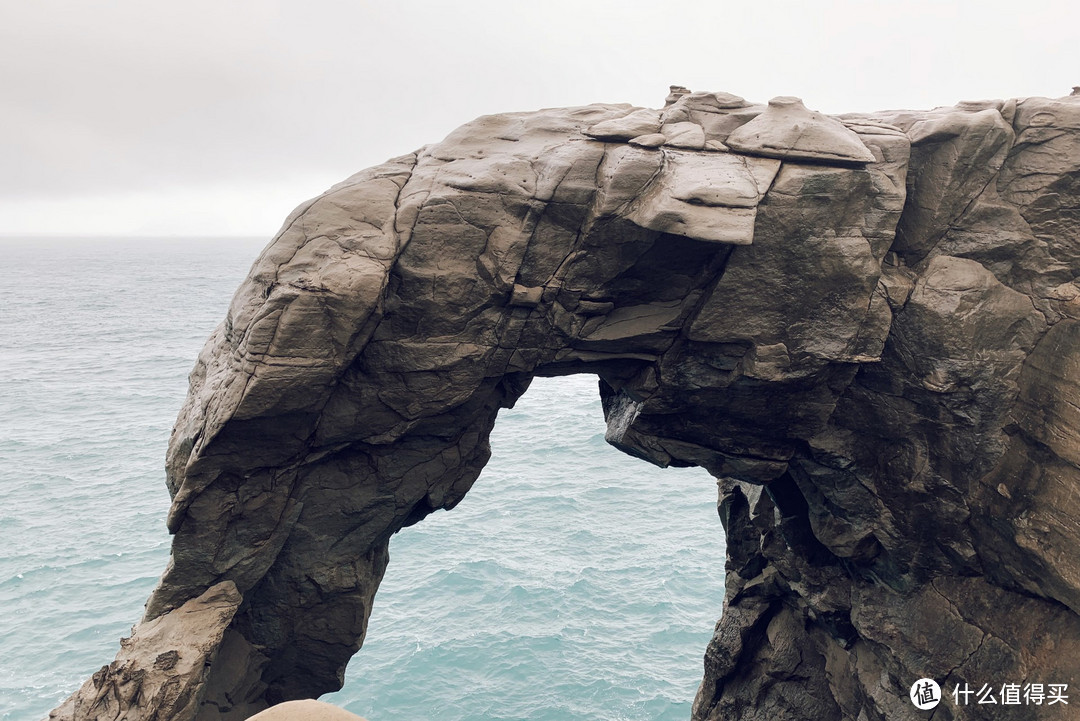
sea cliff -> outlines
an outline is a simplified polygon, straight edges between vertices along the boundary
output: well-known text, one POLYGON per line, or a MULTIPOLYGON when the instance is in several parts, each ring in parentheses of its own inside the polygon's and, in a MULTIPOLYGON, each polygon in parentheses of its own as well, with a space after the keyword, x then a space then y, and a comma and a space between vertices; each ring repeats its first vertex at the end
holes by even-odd
POLYGON ((241 719, 280 701, 313 697, 340 687, 346 662, 360 648, 393 533, 463 499, 489 456, 488 436, 500 409, 511 406, 536 375, 596 374, 612 445, 657 465, 701 465, 718 479, 727 547, 727 598, 706 658, 694 719, 924 719, 908 697, 909 687, 924 676, 942 684, 939 718, 1060 718, 1060 706, 996 707, 961 702, 951 689, 1010 683, 1080 684, 1080 284, 1080 97, 969 102, 951 108, 825 116, 786 96, 758 105, 729 94, 673 89, 662 109, 601 105, 482 117, 440 142, 357 174, 297 209, 255 264, 197 361, 167 456, 173 554, 142 620, 117 657, 53 714, 56 719, 153 718, 172 721, 241 719))

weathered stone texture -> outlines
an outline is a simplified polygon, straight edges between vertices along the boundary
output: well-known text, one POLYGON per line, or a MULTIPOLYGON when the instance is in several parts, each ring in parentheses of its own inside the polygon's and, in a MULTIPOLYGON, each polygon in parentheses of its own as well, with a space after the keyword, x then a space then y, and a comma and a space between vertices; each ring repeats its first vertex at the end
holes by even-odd
POLYGON ((241 597, 232 581, 224 581, 208 588, 205 592, 163 615, 136 625, 130 637, 121 640, 121 649, 114 661, 101 669, 61 706, 49 714, 50 721, 155 721, 161 719, 188 721, 206 715, 200 714, 206 686, 215 682, 210 673, 212 667, 225 653, 227 629, 241 602, 241 597))
MULTIPOLYGON (((461 501, 489 457, 488 436, 500 409, 511 406, 536 375, 597 374, 611 444, 658 465, 700 465, 717 477, 728 546, 727 594, 694 706, 694 719, 924 719, 906 698, 913 681, 929 675, 945 686, 1021 681, 1080 685, 1080 223, 1080 98, 985 101, 927 111, 825 117, 786 97, 758 106, 731 95, 674 88, 663 110, 605 105, 483 117, 439 143, 360 173, 298 209, 259 258, 197 362, 167 457, 174 553, 139 628, 165 627, 209 588, 236 587, 236 604, 201 646, 209 671, 183 677, 189 704, 155 719, 237 720, 275 703, 338 689, 347 660, 360 647, 393 532, 461 501)), ((935 719, 1064 718, 1057 707, 958 706, 947 696, 935 719)), ((145 659, 172 650, 168 635, 137 632, 106 677, 122 675, 128 653, 145 659)), ((99 718, 82 710, 89 685, 63 707, 66 718, 99 718)))

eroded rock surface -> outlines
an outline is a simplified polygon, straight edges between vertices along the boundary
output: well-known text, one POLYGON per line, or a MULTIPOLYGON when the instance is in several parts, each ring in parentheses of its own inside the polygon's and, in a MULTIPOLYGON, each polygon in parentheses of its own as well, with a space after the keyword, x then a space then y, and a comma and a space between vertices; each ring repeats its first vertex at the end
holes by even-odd
POLYGON ((130 637, 121 640, 121 650, 113 663, 103 667, 60 707, 50 713, 50 720, 57 721, 92 719, 96 721, 151 721, 157 719, 173 719, 187 721, 198 716, 208 681, 208 670, 220 655, 226 630, 241 602, 241 597, 232 581, 222 581, 163 616, 137 624, 130 637))
MULTIPOLYGON (((156 719, 240 719, 280 701, 312 697, 339 687, 347 660, 360 647, 393 532, 461 501, 489 457, 488 435, 500 409, 511 406, 536 375, 597 374, 611 444, 658 465, 702 465, 720 481, 720 514, 727 534, 727 598, 706 659, 693 719, 926 719, 907 699, 913 681, 930 676, 943 686, 1028 683, 1080 685, 1080 469, 1080 98, 985 101, 926 111, 825 117, 786 97, 758 106, 733 95, 674 89, 662 110, 606 105, 482 117, 441 142, 358 174, 296 210, 259 258, 199 359, 168 452, 173 558, 148 604, 143 624, 164 623, 216 584, 232 583, 242 597, 197 688, 199 705, 156 719)), ((934 719, 1061 718, 1061 706, 957 705, 948 693, 934 719)), ((162 635, 137 633, 132 642, 145 659, 167 651, 162 635)))

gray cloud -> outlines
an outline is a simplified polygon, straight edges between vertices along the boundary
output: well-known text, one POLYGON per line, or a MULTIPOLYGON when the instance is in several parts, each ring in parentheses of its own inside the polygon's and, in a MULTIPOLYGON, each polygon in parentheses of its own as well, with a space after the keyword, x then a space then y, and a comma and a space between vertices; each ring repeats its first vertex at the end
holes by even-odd
POLYGON ((634 2, 366 2, 282 0, 207 2, 39 0, 5 4, 0 21, 0 203, 27 200, 61 203, 85 197, 222 185, 264 184, 270 179, 335 178, 441 138, 457 125, 483 113, 602 101, 658 105, 670 83, 734 92, 762 101, 776 94, 800 94, 809 106, 830 112, 950 103, 968 97, 1066 93, 1078 80, 1070 33, 1080 15, 1071 3, 877 2, 634 2))

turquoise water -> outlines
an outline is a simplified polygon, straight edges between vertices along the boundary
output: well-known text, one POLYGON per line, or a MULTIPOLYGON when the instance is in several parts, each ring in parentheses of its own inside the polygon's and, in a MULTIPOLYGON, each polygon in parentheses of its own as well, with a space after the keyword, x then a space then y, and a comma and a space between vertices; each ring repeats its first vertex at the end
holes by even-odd
MULTIPOLYGON (((656 469, 607 447, 594 377, 538 379, 514 409, 503 412, 492 436, 493 458, 467 498, 451 513, 438 513, 393 538, 388 573, 376 600, 366 644, 350 665, 344 690, 326 699, 376 721, 519 719, 686 719, 701 674, 702 656, 723 599, 723 533, 715 512, 715 483, 700 469, 656 469)), ((163 461, 169 430, 186 392, 186 376, 206 336, 223 317, 232 293, 264 242, 252 240, 7 240, 0 246, 0 538, 0 720, 38 720, 116 653, 118 640, 136 619, 168 555, 163 461)))

